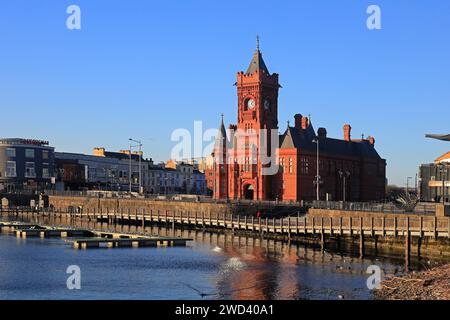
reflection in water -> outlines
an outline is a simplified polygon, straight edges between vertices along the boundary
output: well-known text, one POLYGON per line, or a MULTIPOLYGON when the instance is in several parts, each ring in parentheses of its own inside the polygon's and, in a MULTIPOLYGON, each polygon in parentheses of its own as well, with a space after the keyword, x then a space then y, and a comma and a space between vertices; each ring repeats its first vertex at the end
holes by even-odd
MULTIPOLYGON (((154 225, 143 228, 137 225, 111 225, 94 221, 69 220, 62 218, 39 217, 28 220, 36 223, 78 227, 98 230, 140 234, 185 237, 195 239, 187 248, 168 248, 166 252, 155 249, 103 249, 82 251, 90 254, 86 265, 97 265, 101 263, 110 268, 115 268, 115 277, 124 281, 119 283, 126 288, 121 292, 102 283, 88 291, 83 291, 87 296, 76 297, 99 299, 105 298, 168 299, 262 299, 363 299, 370 298, 370 292, 366 286, 367 276, 366 272, 368 265, 379 264, 387 275, 401 270, 401 266, 386 259, 361 259, 331 252, 325 252, 309 246, 256 237, 240 236, 227 232, 216 233, 199 230, 173 229, 154 225), (129 279, 129 274, 139 274, 136 279, 129 279), (131 259, 136 259, 134 264, 130 264, 131 259)), ((82 259, 83 253, 76 254, 76 250, 66 250, 59 259, 72 255, 82 259)), ((0 282, 0 296, 12 288, 3 289, 0 282)), ((102 278, 97 272, 92 271, 92 278, 102 278)), ((30 298, 26 292, 18 297, 30 298)), ((45 244, 57 240, 43 240, 45 244)))

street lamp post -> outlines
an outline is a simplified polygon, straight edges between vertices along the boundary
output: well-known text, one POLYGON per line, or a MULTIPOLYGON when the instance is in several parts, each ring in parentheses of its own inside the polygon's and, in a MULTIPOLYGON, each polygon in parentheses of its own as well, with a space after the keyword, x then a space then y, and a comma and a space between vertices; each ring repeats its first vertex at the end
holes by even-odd
POLYGON ((320 199, 320 174, 319 169, 320 171, 319 164, 319 150, 320 140, 317 138, 316 138, 312 140, 312 142, 317 144, 317 150, 316 167, 317 165, 316 172, 316 182, 315 180, 316 188, 316 200, 319 201, 320 199))
POLYGON ((411 178, 413 177, 407 177, 406 192, 408 195, 409 191, 409 180, 413 179, 411 178))
MULTIPOLYGON (((141 195, 142 191, 142 170, 141 161, 142 155, 141 153, 143 144, 142 143, 140 140, 135 140, 131 138, 129 140, 133 142, 137 143, 136 147, 139 147, 139 153, 138 151, 139 157, 139 192, 141 195)), ((131 145, 130 147, 130 166, 131 164, 131 145)))

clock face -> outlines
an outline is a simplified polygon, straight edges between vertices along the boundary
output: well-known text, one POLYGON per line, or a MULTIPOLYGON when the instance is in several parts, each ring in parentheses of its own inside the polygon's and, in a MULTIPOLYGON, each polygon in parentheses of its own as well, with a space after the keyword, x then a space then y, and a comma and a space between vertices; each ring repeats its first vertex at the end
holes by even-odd
POLYGON ((265 99, 267 100, 264 100, 264 106, 265 110, 269 110, 270 106, 270 104, 269 100, 265 99))
POLYGON ((250 110, 254 108, 255 106, 255 101, 253 99, 249 99, 247 102, 247 108, 250 110))

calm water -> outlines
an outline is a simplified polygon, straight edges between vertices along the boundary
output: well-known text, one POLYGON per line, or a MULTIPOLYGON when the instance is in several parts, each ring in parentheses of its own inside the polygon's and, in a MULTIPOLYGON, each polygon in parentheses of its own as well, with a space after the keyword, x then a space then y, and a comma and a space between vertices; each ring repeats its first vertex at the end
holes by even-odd
MULTIPOLYGON (((199 293, 208 294, 207 299, 337 299, 340 295, 347 299, 368 299, 372 296, 366 286, 367 275, 366 270, 369 265, 377 264, 388 274, 396 273, 404 268, 399 264, 385 259, 362 259, 324 252, 302 245, 295 245, 256 238, 240 237, 229 234, 220 234, 197 231, 175 230, 176 235, 196 239, 186 247, 158 248, 132 248, 76 250, 71 247, 71 243, 62 239, 16 238, 12 234, 0 233, 0 299, 202 299, 199 293), (66 270, 69 265, 78 265, 81 269, 81 290, 68 290, 66 286, 67 277, 66 270)), ((146 234, 173 235, 173 230, 148 226, 146 234)), ((126 232, 143 232, 138 226, 117 227, 126 232)), ((112 229, 105 225, 89 224, 89 228, 112 229)), ((56 221, 57 224, 68 224, 67 221, 56 221)), ((82 226, 87 227, 86 221, 82 226)))

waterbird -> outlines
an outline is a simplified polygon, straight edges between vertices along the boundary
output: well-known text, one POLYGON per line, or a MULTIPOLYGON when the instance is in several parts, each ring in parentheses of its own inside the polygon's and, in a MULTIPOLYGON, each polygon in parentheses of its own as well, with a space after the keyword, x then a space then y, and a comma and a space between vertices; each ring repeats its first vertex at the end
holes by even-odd
POLYGON ((188 284, 184 283, 183 283, 184 285, 192 290, 193 290, 202 298, 204 298, 208 296, 214 296, 218 294, 214 293, 205 293, 194 287, 188 284))
POLYGON ((255 288, 257 286, 256 284, 253 286, 245 288, 241 288, 233 290, 231 290, 228 292, 207 293, 205 293, 194 287, 188 284, 184 283, 182 283, 186 286, 192 290, 193 290, 199 294, 201 298, 204 298, 210 296, 228 296, 236 292, 238 292, 246 290, 255 288))

